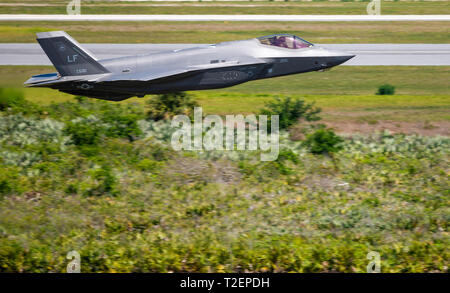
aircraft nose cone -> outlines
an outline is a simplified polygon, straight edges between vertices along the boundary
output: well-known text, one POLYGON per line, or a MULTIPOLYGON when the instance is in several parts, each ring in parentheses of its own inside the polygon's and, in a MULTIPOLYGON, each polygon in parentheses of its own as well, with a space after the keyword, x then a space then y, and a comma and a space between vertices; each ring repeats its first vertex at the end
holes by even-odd
POLYGON ((330 68, 341 64, 349 60, 354 57, 355 57, 355 55, 350 53, 332 50, 321 48, 320 47, 317 51, 320 63, 322 69, 330 68))
POLYGON ((341 64, 347 61, 356 56, 357 55, 349 54, 345 54, 347 55, 335 56, 331 57, 329 61, 327 62, 330 67, 336 66, 341 64))

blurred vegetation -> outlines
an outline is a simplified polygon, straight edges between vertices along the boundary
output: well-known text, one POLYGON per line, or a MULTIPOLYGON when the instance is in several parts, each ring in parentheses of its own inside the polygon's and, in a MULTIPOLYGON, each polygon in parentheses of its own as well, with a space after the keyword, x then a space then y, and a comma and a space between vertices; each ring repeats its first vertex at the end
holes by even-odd
POLYGON ((28 113, 37 109, 37 106, 32 107, 31 105, 24 97, 23 91, 18 89, 12 88, 0 88, 0 111, 8 111, 14 113, 18 113, 23 112, 28 113))
POLYGON ((377 95, 394 95, 395 91, 395 87, 389 84, 386 84, 382 85, 378 88, 377 95))
MULTIPOLYGON (((372 43, 425 43, 448 44, 450 41, 448 37, 448 21, 427 21, 425 26, 422 21, 408 21, 390 22, 372 22, 362 21, 340 22, 288 22, 278 21, 270 22, 214 21, 208 22, 196 21, 109 21, 106 27, 103 22, 57 21, 7 21, 0 24, 0 43, 35 43, 35 33, 48 31, 61 30, 66 31, 80 43, 201 43, 205 44, 247 39, 278 33, 291 33, 299 36, 313 43, 323 44, 372 43)), ((366 14, 365 3, 360 3, 365 6, 358 14, 366 14)), ((402 13, 408 14, 412 11, 402 7, 402 13)), ((417 2, 417 7, 423 7, 424 2, 417 2)), ((214 8, 214 14, 218 13, 221 9, 214 8)), ((327 11, 317 7, 314 11, 327 11)), ((175 11, 173 6, 164 8, 175 11)), ((269 7, 270 14, 274 13, 273 9, 269 7)), ((199 11, 199 7, 194 7, 195 11, 199 11)), ((403 1, 398 6, 405 5, 403 1)), ((236 6, 236 10, 243 9, 236 6)), ((439 5, 448 5, 444 2, 439 5)), ((42 10, 43 7, 34 7, 42 10)), ((345 7, 349 3, 343 3, 345 7)))
POLYGON ((311 153, 316 154, 322 154, 331 155, 336 152, 342 149, 342 145, 343 139, 334 133, 333 129, 320 128, 312 133, 308 134, 304 142, 305 146, 309 149, 311 153))
MULTIPOLYGON (((81 10, 83 14, 362 14, 366 12, 366 7, 368 0, 350 0, 332 1, 317 0, 305 2, 305 1, 285 1, 285 3, 275 2, 271 0, 259 1, 257 6, 251 1, 240 1, 235 3, 222 1, 218 2, 213 1, 211 2, 200 1, 196 2, 183 2, 179 3, 175 6, 167 6, 163 4, 173 4, 173 2, 159 3, 121 2, 120 5, 116 5, 110 1, 99 1, 93 2, 83 1, 81 10)), ((383 14, 441 14, 442 10, 449 9, 444 1, 410 1, 401 2, 387 1, 383 2, 383 14)), ((35 6, 29 3, 31 5, 18 5, 0 6, 0 14, 66 14, 66 9, 67 1, 47 1, 48 6, 35 6)), ((26 3, 30 0, 21 0, 21 3, 26 3)), ((2 0, 9 3, 12 0, 2 0)))
POLYGON ((384 133, 365 136, 344 137, 336 149, 336 138, 326 128, 308 137, 316 143, 332 147, 334 158, 315 154, 301 141, 291 141, 287 132, 280 133, 280 154, 275 162, 261 162, 258 151, 174 152, 170 146, 171 126, 168 120, 153 121, 148 119, 145 107, 138 103, 117 103, 80 98, 70 101, 41 105, 30 103, 21 111, 1 110, 0 115, 0 272, 64 272, 68 261, 65 255, 74 249, 81 254, 81 272, 365 272, 368 261, 365 257, 371 249, 381 253, 381 272, 447 272, 450 257, 448 179, 450 141, 449 137, 429 137, 384 133))
POLYGON ((199 105, 191 96, 184 92, 180 92, 176 93, 169 93, 155 96, 149 99, 147 103, 149 109, 147 113, 148 118, 152 120, 157 121, 165 119, 170 119, 177 115, 181 115, 182 114, 187 115, 193 118, 194 107, 198 107, 199 105))
POLYGON ((271 115, 278 115, 279 123, 279 129, 284 130, 297 123, 302 119, 309 122, 321 120, 318 115, 321 111, 321 109, 316 107, 311 103, 305 103, 305 101, 299 98, 293 99, 289 97, 282 98, 277 97, 272 101, 265 103, 265 108, 260 111, 261 115, 268 115, 268 129, 271 129, 271 115))

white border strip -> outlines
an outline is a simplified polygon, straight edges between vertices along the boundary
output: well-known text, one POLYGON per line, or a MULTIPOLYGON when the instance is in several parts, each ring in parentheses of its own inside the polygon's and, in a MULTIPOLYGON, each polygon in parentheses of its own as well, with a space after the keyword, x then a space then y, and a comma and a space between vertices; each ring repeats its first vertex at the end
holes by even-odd
POLYGON ((54 14, 50 15, 40 14, 0 14, 0 21, 450 21, 450 15, 76 15, 54 14))

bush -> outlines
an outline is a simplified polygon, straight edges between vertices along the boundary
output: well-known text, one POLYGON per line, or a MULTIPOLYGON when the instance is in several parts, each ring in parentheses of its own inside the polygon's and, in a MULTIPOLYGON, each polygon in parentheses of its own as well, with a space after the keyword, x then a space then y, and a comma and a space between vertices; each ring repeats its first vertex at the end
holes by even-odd
POLYGON ((137 121, 145 118, 145 114, 141 106, 131 103, 124 105, 103 101, 99 101, 78 96, 74 99, 78 102, 65 102, 51 105, 45 108, 52 118, 64 120, 72 120, 66 129, 66 132, 71 132, 76 145, 89 145, 96 144, 94 137, 96 136, 96 131, 100 130, 107 137, 122 138, 126 138, 130 141, 133 141, 142 134, 137 121), (83 124, 76 126, 73 124, 83 124), (86 143, 82 141, 86 139, 86 143), (81 138, 83 135, 85 139, 81 138))
POLYGON ((128 103, 124 104, 112 103, 109 101, 99 100, 80 96, 76 96, 73 101, 68 101, 57 103, 53 103, 43 108, 50 117, 61 121, 75 119, 81 117, 87 117, 91 115, 94 115, 104 122, 112 122, 116 123, 123 116, 133 115, 137 117, 137 120, 145 118, 145 113, 142 106, 136 103, 128 103))
POLYGON ((268 129, 270 129, 271 121, 271 115, 279 115, 279 129, 286 129, 298 122, 302 118, 308 121, 316 121, 321 119, 317 114, 321 112, 321 108, 314 107, 314 104, 307 103, 300 99, 291 99, 290 97, 282 98, 282 99, 277 97, 275 100, 265 104, 265 108, 260 111, 260 114, 268 116, 268 129))
POLYGON ((316 154, 326 154, 330 155, 342 149, 343 148, 341 144, 343 141, 343 139, 334 133, 334 131, 330 129, 321 128, 312 133, 308 135, 304 143, 308 148, 311 153, 316 154))
POLYGON ((100 137, 104 129, 100 123, 100 121, 93 116, 88 116, 90 117, 76 119, 68 122, 64 130, 66 134, 70 135, 74 144, 79 146, 83 146, 88 145, 94 146, 98 144, 100 140, 100 137))
POLYGON ((142 132, 138 126, 137 120, 137 116, 133 115, 123 115, 116 117, 115 123, 108 129, 107 134, 108 137, 122 137, 127 138, 131 142, 135 140, 142 132))
POLYGON ((139 136, 143 133, 142 132, 138 125, 139 118, 145 118, 140 116, 140 115, 131 111, 128 114, 125 108, 120 107, 109 109, 103 112, 101 117, 102 121, 108 125, 106 132, 106 136, 111 137, 120 137, 127 138, 131 142, 135 140, 139 136))
POLYGON ((0 88, 0 111, 5 111, 9 109, 16 113, 22 112, 24 113, 33 112, 36 106, 25 99, 22 91, 17 89, 9 88, 0 88))
POLYGON ((145 158, 136 164, 138 165, 136 165, 139 170, 144 171, 152 172, 157 170, 161 168, 162 164, 162 163, 157 161, 146 158, 145 158))
POLYGON ((18 115, 0 116, 0 142, 4 142, 10 145, 14 145, 22 147, 29 145, 33 145, 42 146, 45 142, 53 145, 62 147, 67 143, 68 139, 63 133, 64 123, 56 121, 52 119, 36 119, 17 114, 18 115))
POLYGON ((110 166, 106 165, 101 168, 93 171, 92 174, 92 178, 98 183, 93 187, 87 190, 85 194, 89 196, 99 196, 107 194, 112 195, 117 195, 116 184, 117 186, 117 181, 114 175, 110 166))
POLYGON ((193 116, 194 107, 199 106, 197 102, 193 100, 191 96, 183 92, 176 93, 171 93, 159 95, 153 98, 148 101, 149 110, 147 114, 148 118, 156 121, 164 119, 169 119, 175 116, 180 114, 184 114, 189 116, 193 116))
POLYGON ((395 87, 389 84, 383 84, 385 85, 381 85, 378 89, 377 95, 393 95, 395 92, 395 87))
POLYGON ((288 160, 294 164, 298 164, 299 162, 298 155, 295 154, 292 150, 288 149, 282 149, 279 153, 278 159, 274 161, 274 163, 281 175, 288 175, 292 173, 294 171, 287 164, 288 160))
POLYGON ((13 194, 17 195, 21 193, 26 190, 28 181, 26 177, 20 174, 20 168, 3 166, 2 160, 0 160, 1 164, 0 173, 0 200, 2 197, 2 195, 13 194))

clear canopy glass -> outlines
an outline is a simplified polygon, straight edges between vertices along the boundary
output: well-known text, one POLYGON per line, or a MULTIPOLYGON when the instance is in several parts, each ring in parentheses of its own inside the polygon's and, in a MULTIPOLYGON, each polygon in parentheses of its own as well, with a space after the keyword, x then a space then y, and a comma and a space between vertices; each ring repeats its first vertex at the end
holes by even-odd
POLYGON ((305 40, 296 36, 288 34, 276 34, 278 35, 273 35, 261 37, 258 38, 261 44, 286 48, 293 49, 298 49, 307 48, 313 46, 313 44, 308 42, 305 40))

